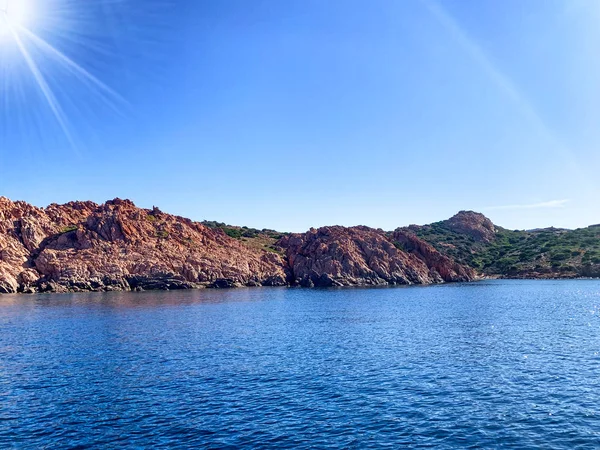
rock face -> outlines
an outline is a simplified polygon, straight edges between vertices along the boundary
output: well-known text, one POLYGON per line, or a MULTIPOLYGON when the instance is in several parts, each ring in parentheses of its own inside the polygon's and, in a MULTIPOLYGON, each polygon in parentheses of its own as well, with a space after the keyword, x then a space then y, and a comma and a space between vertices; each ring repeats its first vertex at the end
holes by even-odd
POLYGON ((348 228, 337 226, 309 230, 306 234, 295 234, 284 237, 279 244, 286 249, 291 282, 303 286, 331 286, 439 283, 445 281, 468 281, 474 279, 474 273, 454 263, 427 244, 414 236, 414 254, 403 250, 401 245, 382 231, 361 226, 348 228))
POLYGON ((439 253, 432 247, 414 236, 397 232, 392 234, 366 227, 327 227, 301 234, 285 235, 272 249, 257 248, 229 236, 220 228, 211 228, 184 218, 166 214, 155 208, 151 210, 138 208, 130 201, 117 199, 99 205, 92 202, 74 202, 42 208, 0 197, 0 293, 93 291, 198 288, 203 287, 226 288, 244 286, 281 286, 285 285, 324 286, 439 283, 445 281, 467 281, 474 278, 473 272, 439 253))
POLYGON ((430 268, 439 274, 444 281, 450 281, 459 282, 470 281, 476 278, 476 272, 471 268, 457 263, 450 258, 442 254, 431 245, 420 239, 413 233, 398 229, 393 234, 393 238, 396 242, 400 243, 405 250, 416 256, 426 263, 430 268))
POLYGON ((130 201, 118 199, 99 205, 89 202, 75 202, 64 205, 52 205, 44 209, 34 207, 23 202, 12 202, 5 198, 0 198, 0 292, 67 291, 151 289, 177 289, 209 286, 286 285, 285 261, 275 253, 253 251, 238 241, 227 236, 220 230, 211 229, 187 219, 166 214, 157 209, 147 210, 138 208, 130 201))
POLYGON ((461 211, 445 222, 447 227, 455 232, 465 234, 472 237, 477 241, 481 241, 487 243, 491 242, 495 239, 496 229, 492 221, 482 214, 471 211, 461 211))

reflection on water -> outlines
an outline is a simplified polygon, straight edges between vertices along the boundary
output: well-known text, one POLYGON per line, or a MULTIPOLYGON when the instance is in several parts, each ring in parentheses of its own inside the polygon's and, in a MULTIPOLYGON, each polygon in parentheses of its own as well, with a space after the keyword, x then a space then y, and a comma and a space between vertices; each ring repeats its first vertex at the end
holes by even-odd
POLYGON ((47 447, 171 447, 176 444, 202 448, 277 447, 381 448, 423 444, 441 447, 594 448, 599 441, 600 281, 493 281, 480 283, 411 288, 353 289, 301 289, 267 288, 162 292, 0 296, 0 447, 36 448, 47 447))
POLYGON ((257 301, 276 298, 275 293, 287 288, 268 288, 269 292, 265 297, 264 288, 243 288, 239 289, 225 289, 221 290, 211 289, 172 291, 119 292, 74 293, 58 294, 22 295, 0 295, 0 311, 3 306, 16 306, 24 308, 31 307, 51 307, 84 306, 97 309, 105 307, 116 308, 147 307, 163 307, 177 305, 189 305, 197 303, 211 303, 257 301))

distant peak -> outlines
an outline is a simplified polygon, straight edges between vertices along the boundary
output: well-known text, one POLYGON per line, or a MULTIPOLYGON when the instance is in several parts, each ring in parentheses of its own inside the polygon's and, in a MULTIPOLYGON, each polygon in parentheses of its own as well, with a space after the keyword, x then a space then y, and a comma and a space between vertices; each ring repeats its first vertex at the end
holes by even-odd
POLYGON ((448 227, 457 232, 466 234, 480 241, 490 242, 495 239, 496 228, 490 219, 478 212, 464 210, 459 212, 451 218, 445 222, 448 227))
POLYGON ((461 210, 451 218, 471 217, 474 217, 483 218, 487 220, 490 220, 483 214, 475 211, 469 210, 461 210))

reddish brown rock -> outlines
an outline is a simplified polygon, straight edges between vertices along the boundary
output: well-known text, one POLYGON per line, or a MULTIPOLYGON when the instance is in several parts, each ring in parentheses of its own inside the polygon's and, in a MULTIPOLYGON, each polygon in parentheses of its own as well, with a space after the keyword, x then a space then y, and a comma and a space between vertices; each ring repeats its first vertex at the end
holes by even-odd
MULTIPOLYGON (((382 231, 362 226, 349 228, 337 226, 309 230, 306 234, 296 234, 284 237, 279 244, 286 249, 292 283, 307 286, 381 285, 388 284, 424 284, 448 281, 469 281, 471 273, 441 255, 432 248, 415 254, 405 251, 382 231)), ((417 247, 425 249, 427 244, 423 243, 423 247, 417 247)))
POLYGON ((99 206, 89 202, 74 202, 64 205, 51 205, 45 209, 37 208, 22 202, 13 202, 3 198, 0 202, 0 292, 15 292, 19 290, 65 291, 141 289, 172 289, 208 286, 282 285, 286 283, 285 263, 279 255, 271 252, 253 250, 217 229, 211 229, 183 218, 162 213, 157 210, 138 209, 131 201, 116 199, 99 206))
POLYGON ((442 254, 431 245, 420 239, 415 234, 398 228, 393 234, 394 241, 399 243, 408 252, 416 256, 426 263, 430 269, 435 270, 441 277, 445 281, 461 282, 474 280, 477 277, 476 272, 471 268, 457 263, 450 258, 442 254))
POLYGON ((184 218, 163 213, 157 207, 151 210, 138 208, 129 200, 116 199, 100 205, 90 202, 73 202, 41 208, 0 197, 0 293, 48 291, 56 292, 112 290, 170 289, 298 284, 305 286, 376 285, 385 284, 421 284, 472 279, 470 272, 416 238, 389 234, 366 227, 327 227, 301 234, 288 235, 280 240, 276 247, 264 248, 248 245, 229 236, 221 228, 211 228, 184 218), (284 256, 277 253, 277 248, 285 252, 284 256))
POLYGON ((495 239, 496 229, 492 221, 482 214, 471 211, 460 211, 456 215, 444 222, 448 228, 456 232, 465 234, 472 237, 477 241, 490 242, 495 239))
POLYGON ((41 242, 48 236, 57 232, 57 226, 48 218, 43 209, 37 208, 24 202, 13 202, 4 197, 0 197, 0 293, 12 293, 16 292, 38 274, 32 269, 31 252, 37 249, 41 242))

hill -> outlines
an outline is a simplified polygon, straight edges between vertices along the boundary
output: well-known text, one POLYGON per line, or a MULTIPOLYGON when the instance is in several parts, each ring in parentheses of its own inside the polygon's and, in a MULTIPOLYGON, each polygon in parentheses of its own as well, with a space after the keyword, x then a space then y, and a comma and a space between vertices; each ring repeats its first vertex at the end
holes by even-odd
POLYGON ((600 226, 594 226, 573 230, 550 228, 523 231, 506 229, 494 224, 482 214, 471 211, 462 211, 450 219, 422 226, 414 225, 400 229, 428 242, 439 251, 461 263, 473 268, 483 275, 522 278, 567 278, 600 276, 600 226))

